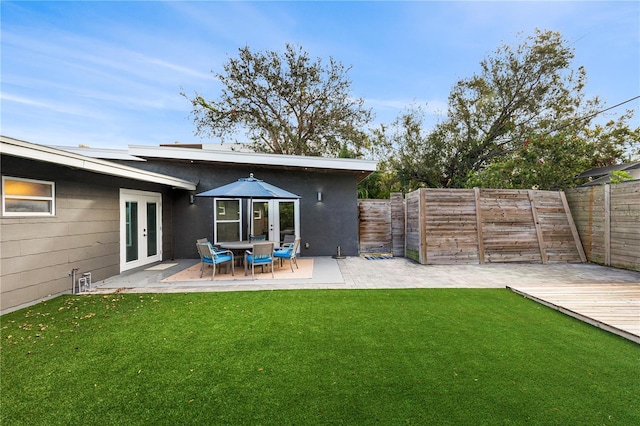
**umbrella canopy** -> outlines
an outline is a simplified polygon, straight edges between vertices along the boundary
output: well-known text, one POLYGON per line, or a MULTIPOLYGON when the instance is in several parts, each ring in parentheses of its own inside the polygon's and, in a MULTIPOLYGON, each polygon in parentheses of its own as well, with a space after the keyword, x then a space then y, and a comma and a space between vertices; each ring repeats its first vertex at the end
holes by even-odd
POLYGON ((206 197, 251 198, 277 199, 282 198, 302 198, 297 195, 258 179, 254 178, 252 172, 248 178, 241 178, 234 182, 197 194, 197 196, 206 197))

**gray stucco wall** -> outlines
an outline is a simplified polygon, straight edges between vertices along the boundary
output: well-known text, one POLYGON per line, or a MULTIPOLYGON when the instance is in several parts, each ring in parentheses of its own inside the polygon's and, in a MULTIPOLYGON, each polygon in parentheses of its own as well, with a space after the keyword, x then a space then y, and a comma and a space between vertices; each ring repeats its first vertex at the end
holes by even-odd
MULTIPOLYGON (((344 255, 358 255, 357 188, 357 176, 355 172, 326 172, 291 170, 286 170, 253 166, 233 166, 202 163, 191 163, 151 159, 143 163, 127 163, 129 165, 177 177, 199 183, 195 194, 229 183, 253 173, 255 177, 301 196, 300 205, 301 227, 301 256, 324 256, 336 254, 337 246, 341 246, 341 250, 344 255), (316 194, 320 190, 323 194, 323 201, 318 203, 316 194)), ((213 240, 213 204, 210 198, 196 197, 195 204, 190 205, 187 192, 174 194, 173 205, 175 258, 197 258, 194 240, 204 237, 213 240)))
MULTIPOLYGON (((47 297, 71 291, 70 271, 77 267, 80 273, 91 272, 94 282, 119 274, 119 187, 158 192, 164 191, 163 200, 171 199, 171 190, 160 186, 81 171, 45 163, 3 155, 0 167, 3 176, 17 177, 50 181, 55 183, 56 212, 54 217, 0 217, 0 268, 1 294, 0 311, 5 312, 19 306, 37 301, 47 297)), ((173 257, 173 240, 171 220, 172 204, 169 200, 163 204, 163 248, 165 258, 173 257)))

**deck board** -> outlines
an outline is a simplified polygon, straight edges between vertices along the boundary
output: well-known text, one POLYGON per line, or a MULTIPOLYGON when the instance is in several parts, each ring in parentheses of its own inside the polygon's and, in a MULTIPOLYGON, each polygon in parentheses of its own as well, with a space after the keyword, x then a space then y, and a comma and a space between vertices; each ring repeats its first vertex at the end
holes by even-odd
POLYGON ((609 284, 595 283, 593 284, 569 284, 537 285, 524 284, 507 286, 510 290, 578 319, 626 338, 640 344, 640 283, 615 283, 609 284))

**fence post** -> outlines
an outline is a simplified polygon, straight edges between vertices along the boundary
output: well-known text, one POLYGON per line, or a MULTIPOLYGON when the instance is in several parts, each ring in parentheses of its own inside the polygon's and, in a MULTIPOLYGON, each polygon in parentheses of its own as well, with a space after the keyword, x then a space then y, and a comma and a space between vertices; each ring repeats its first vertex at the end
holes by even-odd
POLYGON ((604 257, 605 255, 604 263, 607 267, 611 265, 611 184, 604 184, 604 207, 605 211, 604 224, 604 257))
POLYGON ((480 265, 485 263, 484 245, 483 228, 483 224, 481 202, 481 197, 480 188, 474 187, 475 206, 476 212, 477 240, 478 238, 478 257, 480 265))
POLYGON ((582 263, 586 263, 587 259, 577 228, 573 219, 573 216, 564 192, 560 191, 561 200, 563 205, 572 234, 579 255, 582 263))
POLYGON ((390 200, 391 229, 392 251, 393 256, 404 257, 405 255, 405 211, 403 195, 402 193, 390 193, 390 200))
MULTIPOLYGON (((528 195, 530 202, 533 220, 536 232, 539 247, 541 258, 543 264, 548 264, 548 259, 545 247, 545 243, 543 237, 543 233, 541 228, 536 205, 535 200, 535 195, 533 190, 528 190, 528 195)), ((565 212, 567 209, 565 206, 565 212)))

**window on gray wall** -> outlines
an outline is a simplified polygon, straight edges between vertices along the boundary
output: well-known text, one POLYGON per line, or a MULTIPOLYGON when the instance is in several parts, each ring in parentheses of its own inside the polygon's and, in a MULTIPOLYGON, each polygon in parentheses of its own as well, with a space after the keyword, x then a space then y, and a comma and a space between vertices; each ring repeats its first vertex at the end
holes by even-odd
POLYGON ((55 186, 54 182, 2 176, 2 212, 3 216, 53 216, 55 213, 55 186))
POLYGON ((215 199, 215 234, 214 238, 215 242, 232 241, 236 241, 241 240, 241 204, 239 199, 215 199))

